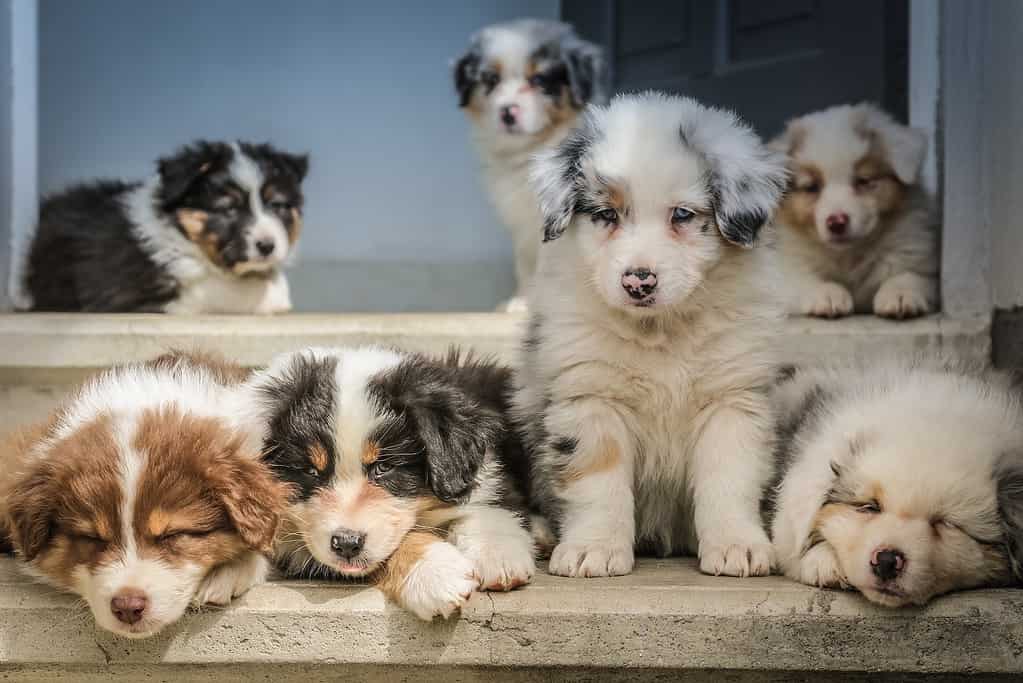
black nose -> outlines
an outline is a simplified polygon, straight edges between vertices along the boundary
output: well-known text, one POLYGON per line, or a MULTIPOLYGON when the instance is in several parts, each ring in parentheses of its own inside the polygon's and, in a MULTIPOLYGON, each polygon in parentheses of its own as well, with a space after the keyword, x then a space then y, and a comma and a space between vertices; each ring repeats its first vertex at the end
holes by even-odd
POLYGON ((360 554, 363 548, 365 539, 365 534, 346 529, 338 529, 331 537, 331 548, 336 555, 346 560, 351 560, 360 554))
POLYGON ((510 105, 500 107, 500 118, 503 123, 508 126, 513 126, 516 122, 516 118, 515 111, 511 105, 510 105))
POLYGON ((657 288, 657 275, 647 268, 628 269, 623 273, 621 281, 623 287, 631 298, 638 300, 646 299, 657 288))
POLYGON ((879 578, 885 581, 889 581, 897 577, 903 570, 905 563, 905 557, 902 552, 896 550, 886 549, 875 552, 871 563, 873 573, 879 578))
POLYGON ((268 256, 273 253, 275 246, 274 242, 271 240, 258 240, 255 245, 261 256, 268 256))

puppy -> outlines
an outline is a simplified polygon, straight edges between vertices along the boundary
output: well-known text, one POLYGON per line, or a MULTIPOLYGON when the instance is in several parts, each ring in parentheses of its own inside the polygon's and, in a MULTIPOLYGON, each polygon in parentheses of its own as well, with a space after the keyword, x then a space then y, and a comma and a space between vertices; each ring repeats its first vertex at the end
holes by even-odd
POLYGON ((507 369, 453 353, 443 360, 371 347, 336 349, 311 349, 281 356, 250 382, 248 403, 264 444, 263 457, 281 479, 294 487, 295 495, 275 552, 278 565, 289 576, 336 578, 370 577, 388 596, 423 619, 447 617, 460 608, 475 589, 508 590, 529 583, 534 573, 533 545, 519 512, 523 507, 520 480, 526 475, 521 443, 507 417, 510 382, 507 369))
POLYGON ((605 65, 602 50, 595 45, 580 39, 569 25, 557 22, 526 19, 488 26, 472 36, 469 49, 454 65, 454 80, 460 107, 465 111, 472 126, 472 137, 480 154, 489 192, 501 219, 510 231, 514 243, 516 274, 519 288, 516 298, 504 304, 507 310, 522 310, 525 305, 525 289, 535 273, 538 243, 535 230, 542 220, 527 179, 529 159, 538 151, 558 144, 574 126, 582 108, 589 102, 604 103, 605 65))
POLYGON ((281 269, 300 234, 303 198, 301 184, 308 167, 307 157, 288 154, 266 145, 201 141, 157 162, 158 174, 143 183, 105 181, 75 186, 42 202, 38 227, 29 246, 20 308, 35 311, 210 313, 281 313, 291 309, 288 283, 281 269))
POLYGON ((591 108, 578 128, 558 148, 539 158, 534 173, 544 215, 543 240, 516 406, 535 455, 533 497, 552 522, 560 540, 550 559, 550 572, 566 576, 604 576, 630 573, 636 547, 661 554, 698 553, 703 572, 741 576, 768 574, 772 549, 758 517, 758 499, 770 472, 771 413, 765 392, 773 373, 772 345, 782 310, 774 299, 774 251, 757 245, 758 235, 774 209, 785 184, 785 164, 731 113, 704 107, 691 99, 650 94, 616 97, 608 108, 591 108))
POLYGON ((174 353, 150 363, 121 366, 102 373, 85 384, 58 409, 46 424, 24 431, 5 446, 0 477, 0 537, 10 541, 28 573, 60 589, 78 594, 87 602, 99 627, 132 639, 153 635, 178 619, 191 603, 225 604, 265 578, 269 563, 262 554, 269 551, 289 492, 260 461, 233 420, 229 386, 241 380, 240 371, 206 357, 174 353))
POLYGON ((789 155, 792 174, 791 186, 778 212, 777 225, 792 313, 835 318, 858 312, 893 318, 911 318, 937 309, 937 233, 930 201, 918 183, 927 140, 922 132, 897 124, 889 115, 866 103, 853 106, 839 106, 791 120, 784 133, 770 144, 789 155))
POLYGON ((854 588, 876 603, 891 607, 926 604, 932 597, 954 590, 983 586, 1003 586, 1023 579, 1023 414, 1018 391, 1011 391, 1004 376, 970 371, 953 363, 918 360, 914 363, 876 362, 869 365, 802 370, 777 387, 775 401, 779 409, 776 486, 771 488, 765 504, 780 565, 787 576, 810 585, 854 588))

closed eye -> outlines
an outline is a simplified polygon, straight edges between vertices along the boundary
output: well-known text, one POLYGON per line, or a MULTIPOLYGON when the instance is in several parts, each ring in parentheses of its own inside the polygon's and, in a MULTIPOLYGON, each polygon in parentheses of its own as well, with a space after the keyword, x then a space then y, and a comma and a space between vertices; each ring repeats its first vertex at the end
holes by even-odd
POLYGON ((202 537, 213 533, 214 529, 208 529, 194 528, 192 529, 174 529, 166 530, 157 537, 157 542, 164 542, 182 538, 187 536, 194 537, 202 537))
POLYGON ((810 194, 816 194, 820 192, 820 184, 816 182, 811 182, 802 184, 796 186, 795 191, 810 194))
POLYGON ((617 225, 619 218, 618 212, 614 209, 608 208, 596 210, 592 214, 593 221, 601 221, 608 225, 617 225))
POLYGON ((881 512, 880 504, 875 499, 867 502, 855 505, 855 511, 866 514, 876 514, 881 512))
POLYGON ((857 190, 867 190, 871 189, 875 186, 878 179, 874 177, 857 177, 854 181, 854 185, 857 190))

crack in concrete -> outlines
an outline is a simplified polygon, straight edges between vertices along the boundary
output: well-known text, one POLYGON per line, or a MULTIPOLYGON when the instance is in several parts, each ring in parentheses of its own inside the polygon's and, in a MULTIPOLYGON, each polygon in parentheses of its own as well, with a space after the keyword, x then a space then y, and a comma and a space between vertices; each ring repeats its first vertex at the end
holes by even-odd
POLYGON ((535 642, 534 639, 529 638, 522 634, 526 632, 525 628, 510 626, 501 626, 496 623, 497 617, 499 616, 494 598, 490 592, 484 592, 491 605, 491 614, 487 618, 482 620, 474 619, 468 619, 469 623, 474 623, 491 632, 505 635, 511 638, 521 647, 529 647, 535 642))
POLYGON ((112 661, 112 658, 109 652, 98 640, 94 639, 94 643, 103 655, 105 660, 105 664, 109 665, 112 661))

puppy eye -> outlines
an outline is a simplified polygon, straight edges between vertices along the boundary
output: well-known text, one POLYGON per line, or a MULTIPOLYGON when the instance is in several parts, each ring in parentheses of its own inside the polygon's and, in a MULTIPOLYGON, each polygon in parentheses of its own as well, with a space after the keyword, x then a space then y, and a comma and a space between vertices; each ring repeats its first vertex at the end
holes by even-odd
POLYGON ((879 503, 875 500, 861 504, 856 507, 857 512, 868 514, 873 514, 880 513, 881 509, 879 503))
POLYGON ((76 540, 90 543, 98 545, 105 545, 109 542, 93 533, 88 533, 70 532, 69 535, 76 540))
POLYGON ((876 178, 859 177, 854 180, 854 187, 858 190, 865 190, 873 188, 875 184, 876 178))
POLYGON ((493 89, 499 83, 500 79, 499 75, 495 72, 487 70, 489 71, 483 71, 480 75, 480 82, 484 84, 489 89, 493 89))
POLYGON ((396 467, 393 463, 381 461, 376 461, 371 468, 371 476, 374 478, 379 478, 392 471, 396 467))
POLYGON ((796 187, 797 191, 810 194, 816 194, 820 192, 820 184, 815 182, 814 182, 796 187))
POLYGON ((291 208, 291 204, 284 200, 272 200, 268 205, 269 208, 274 211, 286 211, 291 208))
POLYGON ((671 221, 675 224, 683 224, 691 220, 695 216, 694 212, 682 207, 675 207, 672 212, 671 221))
POLYGON ((619 217, 616 210, 608 208, 609 209, 603 209, 596 211, 592 214, 593 219, 602 221, 610 226, 618 223, 619 217))
POLYGON ((534 74, 528 79, 528 83, 531 87, 538 88, 543 88, 547 85, 548 80, 547 76, 543 74, 534 74))
POLYGON ((176 529, 167 531, 157 537, 157 542, 167 542, 182 538, 186 536, 197 537, 201 537, 209 535, 214 530, 210 529, 176 529))

